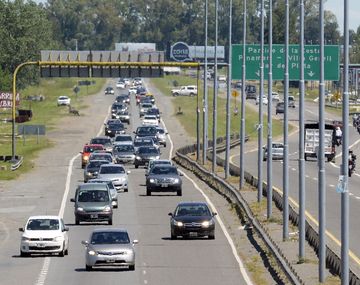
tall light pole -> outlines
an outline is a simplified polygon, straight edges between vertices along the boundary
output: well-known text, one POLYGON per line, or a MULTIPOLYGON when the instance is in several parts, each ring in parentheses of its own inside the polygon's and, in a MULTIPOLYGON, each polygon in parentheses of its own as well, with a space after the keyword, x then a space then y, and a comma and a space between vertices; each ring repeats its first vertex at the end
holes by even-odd
POLYGON ((207 156, 208 136, 208 89, 207 82, 208 60, 207 52, 208 40, 208 0, 205 0, 205 36, 204 57, 204 88, 203 93, 204 91, 203 98, 203 156, 202 154, 203 159, 202 163, 205 164, 207 160, 207 156))
POLYGON ((225 170, 225 178, 226 180, 229 176, 229 166, 230 146, 230 123, 231 125, 230 116, 230 103, 231 85, 232 69, 231 71, 232 65, 231 66, 232 54, 232 0, 230 0, 229 15, 229 40, 228 61, 228 67, 227 72, 228 70, 227 91, 226 112, 226 139, 225 170))
POLYGON ((259 104, 259 111, 258 134, 258 191, 257 200, 259 203, 262 199, 263 185, 262 160, 263 162, 263 150, 262 146, 263 142, 263 105, 264 83, 264 0, 261 0, 261 33, 260 31, 261 36, 260 47, 261 51, 260 56, 260 81, 259 104))
MULTIPOLYGON (((349 284, 349 210, 349 200, 348 177, 348 169, 349 159, 348 155, 349 141, 348 120, 349 114, 349 94, 348 90, 349 88, 348 84, 349 82, 348 78, 349 62, 349 23, 348 19, 349 9, 348 0, 344 0, 344 73, 343 98, 342 102, 343 114, 342 112, 343 130, 342 155, 342 174, 344 178, 344 186, 343 193, 341 193, 341 263, 341 284, 344 285, 349 284)), ((358 80, 356 71, 356 84, 358 80)))
POLYGON ((268 64, 269 62, 268 77, 268 119, 267 117, 268 123, 268 129, 267 152, 268 158, 267 161, 267 218, 270 219, 272 215, 272 189, 273 185, 272 180, 272 87, 273 83, 272 70, 272 48, 273 44, 272 31, 272 1, 274 0, 269 0, 269 20, 268 24, 269 36, 268 40, 269 42, 269 57, 268 64))
POLYGON ((241 115, 240 138, 240 142, 241 140, 240 149, 240 176, 239 187, 241 190, 244 186, 245 179, 244 178, 244 161, 245 139, 245 96, 246 74, 246 57, 245 59, 246 53, 246 28, 247 24, 246 20, 247 14, 247 0, 243 0, 243 41, 242 64, 242 79, 241 102, 241 115))
POLYGON ((218 35, 218 0, 215 0, 215 43, 214 64, 214 85, 213 106, 213 133, 212 137, 213 141, 212 158, 212 172, 215 173, 216 171, 216 155, 217 141, 216 143, 217 137, 217 102, 218 88, 217 67, 217 57, 218 35))

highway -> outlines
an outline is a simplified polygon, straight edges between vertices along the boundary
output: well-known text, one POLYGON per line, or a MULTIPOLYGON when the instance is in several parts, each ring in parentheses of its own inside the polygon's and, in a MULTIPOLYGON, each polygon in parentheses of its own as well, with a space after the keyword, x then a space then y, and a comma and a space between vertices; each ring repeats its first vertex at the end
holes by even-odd
MULTIPOLYGON (((183 197, 178 197, 172 193, 155 195, 148 198, 145 194, 145 177, 143 168, 135 169, 131 164, 125 167, 131 171, 129 178, 129 192, 119 194, 119 208, 114 210, 114 226, 127 228, 131 239, 138 239, 140 243, 136 247, 136 272, 114 269, 96 269, 91 272, 85 272, 85 250, 81 240, 88 240, 89 234, 95 227, 108 227, 103 224, 88 224, 74 225, 74 205, 69 201, 74 195, 76 185, 82 182, 83 176, 79 152, 84 144, 92 137, 103 133, 102 127, 110 106, 115 97, 110 95, 106 96, 101 93, 87 99, 89 108, 84 111, 81 117, 68 117, 61 122, 62 126, 55 130, 49 135, 56 143, 54 148, 43 151, 37 160, 34 170, 22 176, 16 181, 3 182, 0 186, 1 193, 0 204, 0 234, 2 238, 0 242, 0 266, 1 284, 26 284, 35 285, 52 284, 154 284, 158 285, 179 284, 251 284, 236 255, 229 243, 228 234, 224 233, 218 222, 216 224, 216 239, 170 240, 170 229, 168 213, 173 211, 179 201, 205 201, 204 196, 187 176, 183 176, 183 197), (55 256, 36 256, 29 258, 19 258, 20 233, 16 230, 23 226, 28 216, 38 214, 63 214, 65 223, 69 226, 70 245, 69 255, 62 258, 55 256)), ((136 105, 132 97, 131 111, 132 119, 129 132, 140 123, 136 105)), ((174 150, 169 136, 170 143, 167 148, 162 148, 162 158, 168 158, 174 150)), ((171 121, 167 127, 171 136, 173 132, 176 139, 183 136, 172 128, 171 121)), ((171 109, 161 111, 170 114, 171 109)), ((163 102, 160 108, 167 105, 163 102)), ((221 213, 217 218, 221 219, 221 213)))
MULTIPOLYGON (((336 149, 337 155, 335 163, 325 163, 326 171, 326 217, 327 240, 335 245, 340 246, 341 234, 341 195, 336 192, 336 188, 340 172, 341 156, 341 146, 336 149)), ((360 231, 356 217, 359 216, 360 196, 360 191, 357 186, 360 182, 360 175, 355 172, 353 176, 349 178, 350 214, 350 254, 353 264, 360 268, 360 248, 358 242, 358 238, 360 231)), ((318 171, 316 159, 310 159, 305 163, 306 181, 306 210, 308 213, 307 219, 313 223, 317 223, 318 213, 318 171)), ((298 203, 298 180, 299 174, 298 169, 298 132, 296 129, 289 137, 289 197, 294 203, 298 203)), ((257 150, 252 142, 252 148, 246 148, 245 162, 246 170, 257 177, 257 150)), ((282 161, 273 160, 273 185, 281 191, 283 187, 283 166, 282 161)), ((352 126, 349 126, 349 143, 350 147, 359 158, 360 152, 360 136, 352 126)), ((317 104, 307 102, 306 107, 305 116, 308 121, 317 121, 317 104)), ((298 124, 298 106, 294 109, 289 110, 289 121, 296 125, 298 124)), ((231 162, 239 166, 239 148, 236 148, 231 151, 231 162)), ((263 167, 264 182, 267 178, 267 164, 264 160, 263 167)), ((330 120, 336 120, 341 118, 327 112, 326 117, 330 120)), ((274 111, 273 116, 280 119, 282 114, 276 116, 274 111)), ((282 142, 282 138, 272 140, 282 142)), ((264 144, 266 143, 266 139, 264 139, 264 144)))

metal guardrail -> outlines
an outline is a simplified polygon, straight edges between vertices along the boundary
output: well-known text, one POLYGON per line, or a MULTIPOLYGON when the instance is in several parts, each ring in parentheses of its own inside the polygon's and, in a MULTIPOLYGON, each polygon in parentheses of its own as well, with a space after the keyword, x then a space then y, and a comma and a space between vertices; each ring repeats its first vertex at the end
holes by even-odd
POLYGON ((12 164, 10 170, 11 168, 11 171, 17 170, 22 164, 23 162, 23 156, 20 156, 15 163, 12 164))
MULTIPOLYGON (((222 193, 229 199, 240 207, 246 215, 248 220, 259 234, 267 246, 272 252, 276 258, 278 263, 284 271, 289 279, 295 284, 304 284, 304 283, 279 248, 259 222, 253 215, 248 203, 243 198, 239 191, 220 177, 214 175, 198 163, 190 159, 187 154, 196 152, 196 144, 182 147, 176 151, 176 156, 174 160, 185 168, 191 171, 202 180, 222 193)), ((341 261, 340 256, 327 246, 326 251, 326 262, 329 269, 336 274, 341 275, 341 261)), ((319 247, 319 239, 318 232, 306 220, 306 238, 309 244, 317 251, 319 247)), ((273 200, 276 206, 281 210, 283 210, 282 195, 273 188, 273 200)), ((258 184, 258 179, 253 176, 249 173, 245 171, 244 173, 246 182, 256 188, 258 184)), ((298 214, 293 207, 289 206, 289 217, 294 225, 298 225, 298 214)), ((360 285, 360 279, 350 268, 349 285, 360 285)), ((231 175, 235 176, 239 176, 241 170, 236 165, 230 164, 229 170, 231 175)), ((222 157, 217 157, 217 165, 224 167, 225 161, 222 157)), ((263 183, 263 195, 267 195, 266 183, 263 183)), ((224 142, 225 138, 219 138, 218 143, 224 142)), ((223 145, 216 150, 220 151, 224 149, 223 145)), ((239 141, 235 141, 231 145, 239 144, 239 141)))
MULTIPOLYGON (((304 283, 297 274, 274 241, 270 237, 260 223, 254 216, 249 206, 246 201, 238 191, 231 185, 221 178, 213 174, 186 155, 196 150, 196 145, 190 145, 182 148, 176 151, 176 156, 174 159, 178 164, 191 171, 202 180, 219 191, 230 200, 241 208, 245 214, 249 223, 252 225, 268 248, 272 253, 288 278, 293 284, 304 284, 304 283)), ((239 144, 238 140, 233 145, 239 144)), ((220 138, 219 142, 222 142, 220 138)))

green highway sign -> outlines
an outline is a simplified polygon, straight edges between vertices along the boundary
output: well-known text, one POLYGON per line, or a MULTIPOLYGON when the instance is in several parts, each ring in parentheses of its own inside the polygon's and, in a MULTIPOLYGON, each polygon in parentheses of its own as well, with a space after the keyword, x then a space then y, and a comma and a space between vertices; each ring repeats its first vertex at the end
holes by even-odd
MULTIPOLYGON (((320 45, 305 45, 304 52, 305 57, 304 66, 305 80, 310 81, 318 81, 320 78, 320 45)), ((338 81, 339 79, 339 46, 335 45, 326 45, 324 48, 324 60, 325 80, 338 81)), ((260 80, 260 66, 261 52, 260 45, 248 44, 246 47, 245 59, 246 57, 246 80, 260 80)), ((284 54, 285 52, 285 45, 274 44, 272 49, 273 63, 272 71, 273 75, 273 80, 284 80, 285 62, 284 54)), ((300 80, 300 45, 289 45, 289 80, 300 80)), ((232 45, 232 79, 237 80, 242 80, 242 59, 243 45, 232 45)), ((269 63, 268 65, 269 51, 268 45, 265 45, 264 50, 264 80, 268 78, 269 63)))

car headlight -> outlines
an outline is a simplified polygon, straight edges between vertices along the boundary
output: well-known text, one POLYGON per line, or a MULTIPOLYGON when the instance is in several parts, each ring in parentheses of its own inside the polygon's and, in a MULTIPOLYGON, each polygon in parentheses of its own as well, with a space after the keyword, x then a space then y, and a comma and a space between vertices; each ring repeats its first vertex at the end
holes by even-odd
POLYGON ((27 236, 22 236, 22 241, 28 241, 26 242, 30 241, 30 238, 26 237, 27 236))
POLYGON ((184 224, 182 223, 184 222, 173 220, 173 224, 176 226, 181 227, 183 227, 184 224))
POLYGON ((107 212, 111 211, 111 207, 110 206, 106 206, 105 208, 104 206, 104 211, 107 212))
POLYGON ((161 156, 156 156, 155 159, 159 159, 160 157, 161 156))
POLYGON ((175 184, 179 183, 179 179, 177 178, 176 177, 173 181, 174 184, 175 182, 175 184))
POLYGON ((85 160, 89 160, 89 156, 84 156, 83 159, 85 160))
POLYGON ((112 132, 110 131, 112 130, 107 130, 108 133, 112 132))
POLYGON ((62 236, 58 236, 53 239, 55 242, 60 242, 64 239, 63 238, 62 236))
POLYGON ((94 250, 89 250, 88 253, 89 255, 93 256, 97 254, 94 250))
POLYGON ((79 207, 78 206, 77 211, 81 212, 85 210, 81 207, 79 207))
POLYGON ((138 160, 141 160, 141 157, 140 156, 136 156, 137 161, 138 160))
POLYGON ((206 221, 202 222, 202 227, 206 227, 204 228, 208 227, 213 224, 213 222, 211 219, 210 221, 206 221))
POLYGON ((91 172, 87 172, 87 176, 92 176, 92 173, 91 172))
POLYGON ((148 181, 151 183, 155 183, 155 179, 152 178, 148 181))

